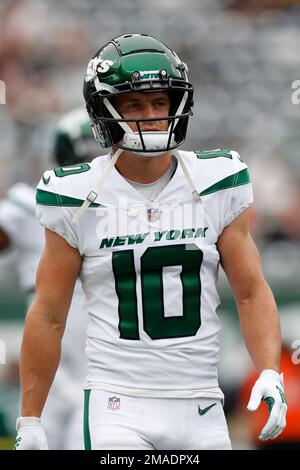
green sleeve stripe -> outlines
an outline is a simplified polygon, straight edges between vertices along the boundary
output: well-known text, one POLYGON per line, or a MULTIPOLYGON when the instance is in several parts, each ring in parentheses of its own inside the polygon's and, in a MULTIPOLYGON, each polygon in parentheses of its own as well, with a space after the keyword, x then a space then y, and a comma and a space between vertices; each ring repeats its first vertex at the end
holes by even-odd
POLYGON ((220 149, 218 150, 198 151, 194 151, 198 159, 209 159, 223 157, 231 159, 233 158, 229 150, 220 149))
MULTIPOLYGON (((36 193, 36 202, 38 205, 55 206, 75 207, 79 207, 83 204, 84 200, 73 198, 50 192, 38 189, 36 193)), ((101 205, 97 203, 91 203, 89 207, 98 207, 101 205)))
POLYGON ((89 406, 90 396, 91 390, 85 390, 84 393, 84 442, 85 450, 92 450, 91 443, 90 433, 89 424, 89 406))
POLYGON ((250 183, 250 179, 249 174, 247 168, 235 174, 229 176, 219 181, 213 185, 206 189, 200 193, 200 196, 204 196, 212 193, 226 189, 228 189, 243 185, 250 183))

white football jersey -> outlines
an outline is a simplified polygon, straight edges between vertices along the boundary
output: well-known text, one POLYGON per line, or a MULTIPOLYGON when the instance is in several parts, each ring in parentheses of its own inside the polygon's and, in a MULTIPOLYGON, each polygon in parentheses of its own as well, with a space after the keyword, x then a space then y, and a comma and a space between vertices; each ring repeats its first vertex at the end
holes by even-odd
POLYGON ((36 270, 42 251, 44 244, 44 229, 40 225, 36 223, 35 214, 35 188, 23 183, 17 183, 9 189, 5 197, 0 203, 0 225, 8 235, 10 239, 12 247, 18 251, 17 267, 16 267, 21 287, 28 292, 34 289, 36 270))
MULTIPOLYGON (((38 265, 44 246, 44 229, 36 220, 35 214, 36 200, 35 202, 36 189, 24 183, 17 183, 9 189, 5 197, 0 203, 0 225, 9 236, 11 247, 17 251, 17 262, 16 267, 21 287, 27 294, 27 302, 29 306, 32 301, 34 294, 36 273, 38 265)), ((83 307, 84 298, 79 280, 75 287, 74 298, 71 307, 66 330, 64 335, 61 360, 60 364, 64 366, 73 380, 83 380, 86 373, 83 355, 85 336, 85 331, 87 323, 86 312, 83 307), (77 345, 76 350, 73 344, 77 345)))
POLYGON ((71 219, 96 185, 110 159, 110 155, 95 158, 92 162, 45 172, 37 191, 37 217, 41 224, 58 233, 80 252, 83 260, 80 276, 85 294, 89 318, 86 352, 88 360, 88 375, 85 388, 98 388, 132 395, 170 397, 223 397, 217 378, 219 320, 216 314, 219 299, 216 288, 219 260, 216 243, 224 228, 252 203, 252 190, 246 165, 234 151, 217 150, 201 152, 180 152, 200 198, 194 198, 181 166, 178 164, 173 177, 154 201, 149 202, 113 168, 97 197, 76 224, 71 219))

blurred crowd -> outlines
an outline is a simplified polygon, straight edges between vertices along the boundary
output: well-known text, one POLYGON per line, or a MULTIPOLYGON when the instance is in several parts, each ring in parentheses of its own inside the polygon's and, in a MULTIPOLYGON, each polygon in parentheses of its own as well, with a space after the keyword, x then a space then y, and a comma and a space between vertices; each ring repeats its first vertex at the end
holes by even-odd
POLYGON ((252 229, 262 254, 266 278, 277 287, 299 286, 300 274, 300 127, 300 105, 292 102, 293 82, 300 79, 299 56, 300 32, 300 0, 154 0, 150 2, 145 0, 85 0, 1 0, 0 5, 0 79, 6 84, 6 104, 0 104, 0 199, 12 184, 18 181, 36 184, 43 170, 52 166, 50 159, 53 129, 58 117, 75 106, 83 106, 82 83, 88 59, 112 37, 129 32, 143 32, 156 36, 176 51, 189 66, 189 78, 195 89, 194 115, 191 120, 185 149, 201 149, 228 148, 237 150, 248 164, 254 188, 255 204, 252 210, 252 229))

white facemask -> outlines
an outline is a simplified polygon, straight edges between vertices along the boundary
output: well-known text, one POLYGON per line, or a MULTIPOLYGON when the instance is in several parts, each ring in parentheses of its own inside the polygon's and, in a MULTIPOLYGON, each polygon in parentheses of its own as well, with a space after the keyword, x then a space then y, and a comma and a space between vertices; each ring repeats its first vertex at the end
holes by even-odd
MULTIPOLYGON (((161 149, 166 149, 169 138, 169 131, 156 131, 154 132, 149 131, 145 132, 141 132, 145 148, 148 149, 153 149, 153 152, 143 152, 143 147, 141 139, 139 132, 125 132, 123 139, 123 145, 132 149, 134 149, 131 151, 142 157, 152 157, 159 156, 166 152, 166 150, 158 151, 161 149)), ((172 134, 170 145, 175 145, 174 134, 172 134)))

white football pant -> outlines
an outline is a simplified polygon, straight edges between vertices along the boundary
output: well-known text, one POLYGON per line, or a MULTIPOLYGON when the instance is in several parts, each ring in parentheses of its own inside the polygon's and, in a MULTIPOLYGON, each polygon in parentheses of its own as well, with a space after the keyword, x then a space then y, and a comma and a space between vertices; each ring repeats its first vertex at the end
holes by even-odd
POLYGON ((100 390, 87 390, 85 394, 85 443, 86 449, 109 450, 119 449, 124 450, 166 450, 170 449, 177 450, 231 450, 231 444, 221 401, 213 398, 147 398, 127 396, 100 390))

